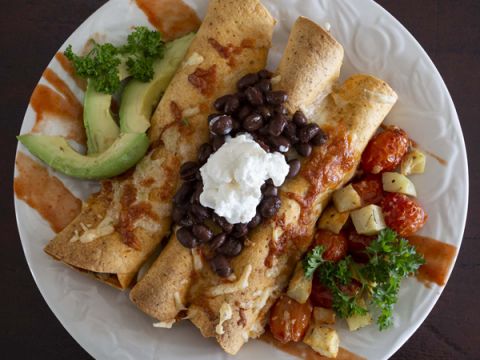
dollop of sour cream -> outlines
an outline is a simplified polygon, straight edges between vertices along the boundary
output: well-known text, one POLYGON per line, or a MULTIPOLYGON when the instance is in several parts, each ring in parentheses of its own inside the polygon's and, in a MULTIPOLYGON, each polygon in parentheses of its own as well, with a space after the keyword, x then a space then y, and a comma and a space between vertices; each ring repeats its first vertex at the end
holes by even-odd
POLYGON ((209 158, 206 164, 201 167, 200 171, 204 187, 200 197, 200 203, 204 206, 213 209, 215 213, 223 217, 232 224, 249 222, 256 215, 256 208, 262 199, 261 187, 267 179, 271 179, 276 187, 282 185, 289 171, 289 167, 284 156, 280 152, 269 153, 262 149, 258 143, 254 141, 250 134, 242 134, 232 138, 227 138, 225 143, 213 154, 209 158))

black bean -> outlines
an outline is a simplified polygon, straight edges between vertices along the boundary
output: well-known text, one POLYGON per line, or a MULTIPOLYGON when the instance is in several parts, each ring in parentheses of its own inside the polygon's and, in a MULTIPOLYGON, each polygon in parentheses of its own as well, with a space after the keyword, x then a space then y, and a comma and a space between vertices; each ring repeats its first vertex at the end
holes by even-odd
POLYGON ((189 228, 185 227, 181 227, 181 228, 177 230, 176 235, 177 238, 180 243, 185 247, 190 248, 194 248, 198 246, 198 241, 193 235, 189 228))
POLYGON ((298 130, 298 134, 297 134, 300 141, 300 142, 307 143, 311 140, 319 133, 320 129, 317 124, 310 123, 303 127, 302 127, 298 130))
POLYGON ((279 197, 277 196, 273 196, 271 197, 265 197, 262 201, 260 205, 260 214, 265 218, 270 218, 274 216, 278 211, 281 205, 281 201, 279 197))
POLYGON ((209 156, 213 153, 213 149, 211 145, 208 143, 204 143, 199 147, 198 156, 198 161, 203 164, 204 163, 208 160, 209 156))
POLYGON ((239 238, 245 236, 248 232, 248 224, 244 223, 238 223, 234 225, 233 230, 231 234, 232 237, 239 238))
POLYGON ((275 106, 274 111, 277 114, 287 115, 288 114, 288 110, 284 104, 282 104, 275 106))
POLYGON ((294 123, 298 126, 303 126, 307 124, 307 119, 303 112, 299 110, 298 111, 297 110, 293 116, 293 119, 294 123))
POLYGON ((190 162, 185 162, 180 168, 180 178, 185 181, 189 181, 195 179, 195 175, 199 169, 199 164, 193 161, 188 161, 190 162))
POLYGON ((265 125, 261 128, 258 130, 258 134, 264 136, 269 134, 269 125, 267 124, 265 125))
POLYGON ((201 243, 210 242, 208 241, 212 240, 213 234, 211 230, 206 226, 201 224, 192 226, 192 232, 193 234, 198 240, 201 243))
POLYGON ((243 120, 249 115, 251 114, 252 110, 250 106, 248 105, 243 105, 240 109, 237 116, 238 119, 243 120))
POLYGON ((292 144, 294 144, 298 142, 298 138, 296 134, 297 133, 297 129, 296 125, 292 121, 288 121, 287 124, 284 129, 283 134, 290 140, 292 144))
POLYGON ((210 121, 210 128, 212 132, 216 135, 226 135, 230 133, 233 127, 233 120, 230 116, 226 115, 221 115, 221 116, 214 118, 210 121))
POLYGON ((253 86, 259 79, 259 78, 258 74, 254 73, 250 73, 242 77, 237 83, 237 87, 239 90, 243 90, 247 88, 248 87, 253 86))
POLYGON ((233 272, 233 271, 228 261, 225 256, 218 254, 214 257, 214 258, 210 260, 210 266, 213 272, 214 272, 219 276, 225 278, 229 277, 233 272))
POLYGON ((287 124, 287 119, 284 115, 278 114, 276 114, 271 121, 270 120, 268 131, 269 129, 269 133, 273 136, 278 136, 282 133, 284 129, 287 124))
POLYGON ((268 79, 272 78, 273 74, 269 71, 265 69, 263 69, 258 72, 258 76, 263 79, 268 79))
POLYGON ((190 208, 190 211, 194 218, 198 220, 198 222, 202 222, 209 218, 210 216, 210 210, 200 204, 192 204, 190 208))
POLYGON ((290 167, 289 172, 287 176, 287 178, 292 178, 296 176, 299 172, 301 167, 301 163, 300 160, 296 159, 293 159, 287 162, 290 167))
POLYGON ((213 218, 215 222, 218 225, 227 233, 230 233, 233 229, 234 225, 230 223, 223 217, 218 215, 219 214, 214 213, 213 218))
POLYGON ((257 114, 254 113, 246 117, 243 122, 243 127, 246 131, 251 132, 253 132, 257 130, 263 126, 263 120, 261 115, 257 114))
POLYGON ((216 152, 225 142, 225 137, 221 136, 214 136, 212 142, 212 146, 213 152, 216 152))
POLYGON ((232 128, 231 135, 235 135, 238 131, 242 130, 242 127, 241 122, 237 121, 238 120, 233 120, 232 124, 232 128))
POLYGON ((248 228, 252 229, 259 225, 262 220, 262 217, 258 212, 250 221, 248 224, 248 228))
POLYGON ((196 188, 194 192, 191 197, 191 201, 189 201, 193 204, 201 202, 200 201, 200 196, 203 191, 203 182, 199 181, 200 182, 197 182, 196 188))
POLYGON ((264 101, 263 96, 261 91, 258 89, 254 87, 249 87, 245 90, 245 94, 249 103, 255 106, 263 105, 264 101))
POLYGON ((312 151, 312 147, 310 144, 306 143, 299 143, 297 144, 296 144, 295 148, 299 155, 306 157, 310 156, 310 155, 312 151))
POLYGON ((289 140, 286 137, 282 136, 273 136, 269 138, 270 142, 276 151, 278 151, 282 153, 285 153, 289 151, 291 144, 289 140))
POLYGON ((227 236, 225 233, 222 233, 215 235, 212 240, 209 244, 211 250, 214 251, 219 247, 223 245, 223 244, 227 238, 227 236))
POLYGON ((208 114, 207 119, 209 124, 211 123, 209 122, 213 119, 223 115, 222 113, 214 113, 209 115, 208 114))
POLYGON ((254 86, 257 88, 261 91, 265 93, 266 92, 271 90, 271 84, 270 80, 266 79, 262 79, 254 86))
POLYGON ((225 95, 216 99, 213 105, 216 110, 219 111, 223 112, 224 108, 224 107, 227 102, 231 97, 231 95, 225 95))
POLYGON ((186 213, 185 214, 182 219, 178 222, 178 225, 182 226, 186 226, 188 227, 194 225, 194 220, 190 214, 186 213))
POLYGON ((269 184, 266 184, 265 188, 262 191, 263 195, 267 197, 270 196, 277 196, 278 194, 278 188, 273 185, 269 184))
POLYGON ((186 209, 183 207, 178 206, 174 206, 172 212, 172 219, 175 223, 179 223, 185 215, 186 213, 186 209))
POLYGON ((224 112, 227 114, 232 114, 236 112, 240 107, 240 101, 238 97, 236 96, 231 96, 227 101, 225 104, 224 108, 224 112))
POLYGON ((320 129, 319 133, 314 137, 312 139, 310 142, 311 144, 315 146, 319 146, 325 144, 328 139, 328 136, 320 129))
POLYGON ((223 255, 230 257, 234 257, 238 255, 239 255, 243 248, 243 244, 239 241, 236 239, 229 237, 224 243, 224 244, 217 249, 217 252, 223 255))
POLYGON ((288 97, 287 93, 284 91, 281 90, 277 91, 270 91, 265 94, 265 98, 267 102, 268 103, 274 105, 279 105, 287 101, 288 97))
POLYGON ((193 184, 190 182, 184 182, 181 186, 177 191, 173 199, 174 203, 178 205, 182 205, 186 204, 189 200, 191 195, 194 190, 193 184))
POLYGON ((269 106, 263 105, 261 105, 255 109, 255 112, 259 114, 265 119, 267 119, 272 116, 272 110, 269 106))
POLYGON ((271 151, 270 147, 267 143, 266 140, 261 137, 257 136, 255 140, 265 152, 269 152, 271 151))

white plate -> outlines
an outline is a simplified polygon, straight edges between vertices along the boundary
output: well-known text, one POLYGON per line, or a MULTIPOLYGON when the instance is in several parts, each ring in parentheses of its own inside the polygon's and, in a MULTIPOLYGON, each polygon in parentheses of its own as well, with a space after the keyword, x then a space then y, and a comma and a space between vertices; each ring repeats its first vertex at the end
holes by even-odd
MULTIPOLYGON (((346 56, 341 79, 357 72, 371 73, 386 80, 399 93, 399 100, 386 122, 397 124, 403 128, 426 149, 446 159, 449 165, 443 166, 429 157, 426 174, 414 178, 421 200, 431 217, 421 233, 460 247, 466 218, 468 193, 468 180, 466 151, 458 118, 449 93, 440 75, 426 53, 404 27, 383 9, 371 0, 262 0, 278 21, 269 63, 272 69, 280 57, 290 28, 297 16, 306 15, 320 24, 330 23, 332 33, 344 47, 346 56)), ((192 357, 199 359, 219 359, 228 357, 210 340, 205 340, 187 321, 171 330, 153 328, 151 319, 136 309, 129 301, 127 295, 82 275, 54 261, 43 253, 42 249, 54 233, 36 212, 23 202, 15 198, 18 227, 27 260, 36 282, 47 303, 63 325, 82 347, 97 359, 182 359, 192 357)), ((410 278, 403 286, 395 313, 395 324, 393 328, 380 334, 373 326, 353 333, 340 329, 341 345, 355 353, 370 359, 382 359, 390 357, 414 332, 429 313, 442 292, 442 288, 435 286, 428 289, 415 280, 410 278)), ((78 50, 93 33, 106 34, 106 41, 124 41, 131 25, 148 25, 147 17, 129 0, 111 0, 85 21, 62 46, 62 51, 69 42, 78 50)), ((236 357, 242 359, 275 357, 281 359, 290 357, 261 342, 251 340, 236 357)), ((75 194, 85 197, 91 188, 89 184, 60 177, 75 194)), ((20 132, 27 133, 33 125, 35 114, 29 106, 20 132)), ((190 4, 203 18, 208 0, 188 0, 190 4)), ((73 85, 54 58, 49 66, 73 85)), ((83 94, 77 89, 76 93, 81 100, 83 94)))

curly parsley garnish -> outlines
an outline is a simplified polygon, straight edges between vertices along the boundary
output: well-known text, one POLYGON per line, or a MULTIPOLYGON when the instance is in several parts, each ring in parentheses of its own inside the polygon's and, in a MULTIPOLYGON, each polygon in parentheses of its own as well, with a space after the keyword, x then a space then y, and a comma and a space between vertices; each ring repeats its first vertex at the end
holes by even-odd
POLYGON ((333 308, 340 317, 345 318, 355 315, 361 315, 366 314, 368 310, 362 306, 362 299, 366 297, 369 305, 375 308, 379 313, 377 321, 380 331, 392 326, 392 318, 393 308, 398 299, 398 293, 402 279, 416 273, 420 266, 425 263, 424 259, 406 239, 399 237, 397 233, 390 229, 385 229, 379 233, 377 237, 366 249, 370 261, 364 265, 355 263, 350 256, 336 263, 323 260, 322 255, 324 250, 323 246, 318 246, 309 252, 303 261, 304 271, 307 278, 312 277, 315 272, 321 283, 331 291, 333 296, 333 308), (354 291, 348 287, 354 280, 359 284, 354 291))
POLYGON ((116 92, 120 87, 119 66, 124 58, 129 74, 135 79, 146 82, 153 78, 153 63, 155 59, 163 56, 165 45, 157 31, 152 31, 145 27, 136 27, 134 31, 128 37, 126 45, 117 47, 109 43, 99 44, 92 40, 93 44, 93 48, 89 53, 84 56, 76 55, 72 50, 72 45, 68 46, 64 54, 72 63, 76 72, 79 76, 93 80, 95 90, 105 93, 112 94, 116 92))

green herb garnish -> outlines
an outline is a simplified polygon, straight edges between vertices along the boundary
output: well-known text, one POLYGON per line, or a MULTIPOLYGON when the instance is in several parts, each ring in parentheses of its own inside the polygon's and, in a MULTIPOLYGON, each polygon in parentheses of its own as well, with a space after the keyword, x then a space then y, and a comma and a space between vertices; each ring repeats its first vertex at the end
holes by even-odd
POLYGON ((153 78, 153 63, 155 59, 163 56, 165 45, 157 31, 152 31, 145 27, 136 27, 134 31, 128 37, 126 45, 117 47, 109 43, 99 44, 92 40, 93 44, 93 48, 87 55, 83 56, 76 55, 72 50, 72 45, 68 46, 64 53, 67 58, 71 61, 77 74, 81 77, 93 80, 95 90, 105 93, 112 94, 116 92, 120 87, 119 67, 124 57, 129 74, 135 79, 146 82, 153 78))
POLYGON ((366 252, 369 257, 369 262, 364 265, 355 263, 350 256, 336 263, 323 260, 322 255, 324 250, 323 246, 318 246, 309 252, 303 261, 305 275, 308 279, 316 272, 320 282, 332 292, 333 298, 333 308, 340 317, 345 318, 355 315, 361 315, 366 314, 368 310, 360 305, 366 296, 368 304, 380 311, 376 321, 381 331, 392 325, 393 306, 397 301, 401 280, 415 273, 425 261, 423 257, 417 253, 415 249, 406 239, 399 237, 397 233, 390 229, 385 229, 379 233, 376 239, 367 247, 366 252), (356 280, 360 285, 355 292, 347 286, 356 280))

